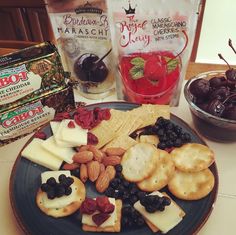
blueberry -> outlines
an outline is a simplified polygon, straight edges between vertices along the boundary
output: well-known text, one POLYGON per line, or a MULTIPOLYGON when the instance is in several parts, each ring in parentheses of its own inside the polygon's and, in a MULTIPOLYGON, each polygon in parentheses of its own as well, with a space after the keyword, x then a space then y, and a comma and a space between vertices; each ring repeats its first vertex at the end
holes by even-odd
POLYGON ((132 195, 130 199, 130 203, 133 204, 138 201, 138 197, 136 195, 132 195))
POLYGON ((171 202, 170 198, 164 196, 164 198, 163 205, 167 206, 171 204, 171 202))
POLYGON ((124 216, 122 216, 122 221, 121 222, 123 227, 124 225, 124 227, 128 225, 129 219, 128 217, 124 216))
POLYGON ((69 187, 65 189, 65 195, 67 195, 67 196, 71 194, 72 193, 72 189, 73 188, 69 187))
POLYGON ((150 205, 149 205, 145 207, 145 210, 149 213, 154 213, 156 211, 155 207, 154 207, 150 205))
POLYGON ((138 198, 140 199, 146 196, 146 192, 141 191, 137 193, 138 198))
POLYGON ((46 182, 47 184, 51 186, 55 186, 57 183, 55 179, 56 178, 50 177, 46 182))
POLYGON ((110 185, 113 189, 117 189, 119 186, 121 181, 119 180, 121 179, 116 178, 112 180, 110 184, 110 185))
POLYGON ((44 183, 41 185, 41 189, 43 192, 47 192, 52 189, 52 187, 46 183, 44 183))
POLYGON ((56 197, 62 197, 65 193, 65 188, 62 186, 58 185, 57 187, 56 185, 55 191, 56 197))
POLYGON ((122 172, 122 165, 118 164, 120 165, 116 165, 115 168, 116 172, 122 172))
POLYGON ((122 214, 125 215, 130 215, 132 212, 131 206, 126 206, 122 208, 122 214))
POLYGON ((162 142, 161 141, 158 145, 158 148, 163 150, 167 147, 166 143, 162 142))
POLYGON ((72 177, 68 177, 67 176, 66 181, 67 186, 69 186, 73 184, 74 183, 74 179, 72 177))
POLYGON ((137 194, 139 190, 138 189, 137 187, 133 187, 130 192, 131 195, 133 195, 137 194))
POLYGON ((128 188, 130 183, 128 181, 124 180, 123 182, 123 186, 126 188, 128 188))
POLYGON ((105 192, 105 195, 108 197, 113 197, 113 196, 115 192, 115 191, 112 187, 108 187, 105 192))
POLYGON ((61 174, 61 176, 60 174, 58 178, 59 182, 61 182, 65 181, 67 177, 66 176, 65 174, 61 174))
POLYGON ((78 178, 80 177, 80 169, 78 168, 71 171, 71 173, 72 175, 78 178))
POLYGON ((47 194, 48 199, 54 199, 56 197, 55 193, 56 192, 52 189, 48 191, 47 194))
POLYGON ((138 227, 139 225, 139 227, 144 225, 145 222, 143 218, 142 217, 138 217, 137 219, 137 223, 136 223, 138 227))

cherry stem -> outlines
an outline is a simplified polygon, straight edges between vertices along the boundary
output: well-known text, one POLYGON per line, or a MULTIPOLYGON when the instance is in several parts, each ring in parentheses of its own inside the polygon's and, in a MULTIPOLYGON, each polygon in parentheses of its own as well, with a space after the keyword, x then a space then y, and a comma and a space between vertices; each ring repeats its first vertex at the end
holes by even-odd
POLYGON ((218 55, 220 59, 222 59, 228 66, 230 70, 231 68, 231 67, 221 54, 219 53, 218 55))
POLYGON ((171 61, 175 59, 181 55, 184 51, 186 48, 188 44, 188 36, 185 30, 182 30, 183 35, 184 34, 186 41, 184 46, 182 50, 174 57, 170 59, 167 63, 167 64, 171 61))
POLYGON ((109 55, 112 50, 112 47, 106 54, 96 61, 93 63, 96 64, 100 63, 103 59, 109 55))
POLYGON ((229 39, 228 44, 232 49, 236 55, 236 51, 232 43, 232 41, 233 40, 229 39))
POLYGON ((233 98, 233 99, 236 98, 236 94, 233 94, 229 96, 222 102, 224 104, 233 98))

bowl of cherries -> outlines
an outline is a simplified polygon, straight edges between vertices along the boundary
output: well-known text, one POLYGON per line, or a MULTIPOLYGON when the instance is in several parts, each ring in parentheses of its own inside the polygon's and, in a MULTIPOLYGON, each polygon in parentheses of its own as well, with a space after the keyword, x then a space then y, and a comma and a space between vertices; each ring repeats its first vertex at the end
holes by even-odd
MULTIPOLYGON (((226 62, 229 68, 225 71, 210 71, 203 73, 197 75, 189 80, 186 84, 184 88, 184 94, 189 106, 192 116, 194 125, 199 132, 210 139, 217 141, 224 142, 231 142, 236 141, 236 69, 231 67, 226 61, 221 54, 218 54, 220 58, 226 62)), ((234 51, 236 55, 235 49, 233 48, 231 40, 229 40, 229 45, 234 51)))

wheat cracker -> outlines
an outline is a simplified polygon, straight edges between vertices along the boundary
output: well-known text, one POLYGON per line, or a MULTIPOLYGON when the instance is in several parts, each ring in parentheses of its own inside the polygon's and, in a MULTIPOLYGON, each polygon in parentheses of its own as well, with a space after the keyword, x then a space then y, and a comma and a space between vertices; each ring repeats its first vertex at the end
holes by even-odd
POLYGON ((147 178, 142 181, 137 183, 137 185, 140 189, 144 191, 151 192, 158 190, 166 186, 173 175, 175 170, 175 166, 169 153, 163 150, 157 150, 160 152, 160 156, 156 162, 156 166, 154 172, 147 178))
POLYGON ((82 203, 85 199, 86 191, 84 184, 76 177, 71 176, 74 180, 74 181, 73 185, 76 186, 75 189, 75 199, 73 202, 66 206, 61 208, 46 208, 43 204, 43 198, 45 194, 40 188, 38 191, 36 197, 36 203, 40 210, 49 216, 55 217, 56 218, 68 216, 72 214, 79 209, 82 203))
POLYGON ((212 190, 214 186, 215 181, 213 173, 208 169, 206 169, 201 171, 192 173, 184 172, 177 170, 175 171, 174 175, 170 181, 169 180, 168 187, 169 191, 175 196, 180 199, 187 200, 197 200, 202 198, 208 195, 212 190))
POLYGON ((159 151, 151 144, 143 143, 138 143, 127 150, 125 154, 123 155, 122 159, 121 164, 123 168, 122 173, 123 174, 125 179, 131 182, 137 182, 141 181, 150 176, 155 169, 156 163, 158 159, 159 155, 159 151))
POLYGON ((214 154, 212 150, 207 146, 201 144, 195 143, 188 143, 179 148, 175 148, 171 153, 174 162, 176 167, 180 170, 186 172, 197 172, 205 169, 209 167, 214 161, 214 154))

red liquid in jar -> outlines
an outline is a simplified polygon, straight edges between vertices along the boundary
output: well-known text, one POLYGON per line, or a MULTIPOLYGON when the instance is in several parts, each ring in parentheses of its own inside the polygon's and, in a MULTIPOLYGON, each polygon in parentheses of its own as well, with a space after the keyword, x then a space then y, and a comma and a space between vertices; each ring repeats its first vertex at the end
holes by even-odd
MULTIPOLYGON (((124 94, 125 98, 132 102, 141 103, 168 104, 170 101, 173 93, 178 83, 180 75, 180 66, 178 62, 173 68, 173 63, 176 59, 174 54, 168 51, 164 51, 162 52, 139 53, 135 53, 125 56, 123 56, 120 61, 120 69, 124 90, 124 94), (141 58, 141 61, 144 61, 144 68, 140 75, 138 79, 134 79, 132 73, 132 69, 135 65, 131 62, 136 58, 141 58), (173 59, 170 64, 166 62, 173 59), (153 73, 151 72, 156 71, 153 73)), ((137 72, 140 72, 138 69, 137 72)))

